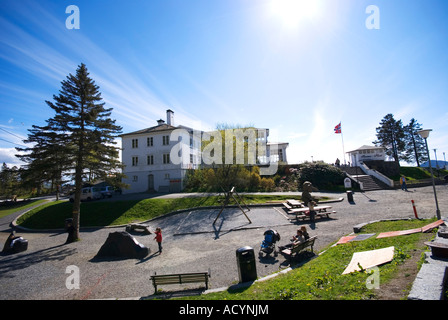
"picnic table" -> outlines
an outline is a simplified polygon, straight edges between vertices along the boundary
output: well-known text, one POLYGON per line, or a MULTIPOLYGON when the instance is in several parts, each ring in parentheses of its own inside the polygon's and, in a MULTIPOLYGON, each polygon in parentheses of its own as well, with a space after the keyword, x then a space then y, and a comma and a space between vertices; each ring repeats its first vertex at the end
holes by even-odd
POLYGON ((284 205, 286 209, 291 210, 289 209, 299 208, 303 207, 303 203, 300 202, 300 201, 293 199, 288 199, 287 201, 282 204, 284 205))
POLYGON ((288 200, 287 201, 287 202, 290 206, 295 207, 302 207, 302 203, 299 201, 294 199, 290 199, 288 200))
MULTIPOLYGON (((290 209, 289 212, 295 214, 297 220, 302 219, 304 219, 310 216, 310 209, 307 207, 302 207, 304 208, 300 208, 290 209)), ((316 213, 316 216, 321 217, 325 217, 329 218, 329 214, 336 213, 336 211, 331 211, 329 210, 333 208, 330 206, 317 206, 313 208, 316 213)))

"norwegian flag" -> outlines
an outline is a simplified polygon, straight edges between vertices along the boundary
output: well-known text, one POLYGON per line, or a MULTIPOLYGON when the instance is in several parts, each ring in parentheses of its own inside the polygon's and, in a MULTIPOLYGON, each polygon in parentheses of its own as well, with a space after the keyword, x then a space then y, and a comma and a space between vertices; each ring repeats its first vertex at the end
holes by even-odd
POLYGON ((341 123, 339 123, 339 124, 335 126, 334 131, 336 134, 340 134, 342 132, 341 129, 341 123))

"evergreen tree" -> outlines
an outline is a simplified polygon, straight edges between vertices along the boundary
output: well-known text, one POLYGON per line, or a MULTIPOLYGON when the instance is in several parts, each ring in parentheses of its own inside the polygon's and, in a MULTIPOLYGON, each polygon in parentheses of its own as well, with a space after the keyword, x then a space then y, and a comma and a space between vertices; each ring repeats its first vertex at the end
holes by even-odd
POLYGON ((52 184, 52 190, 56 187, 57 200, 59 197, 59 192, 58 188, 62 183, 62 177, 64 168, 70 165, 70 159, 67 155, 66 150, 68 146, 64 145, 63 142, 58 140, 59 137, 57 133, 49 130, 51 129, 47 126, 42 127, 34 125, 29 130, 28 138, 22 142, 33 144, 33 147, 15 149, 25 153, 21 154, 15 156, 28 164, 23 167, 22 175, 24 184, 39 190, 44 182, 50 181, 52 184))
POLYGON ((17 194, 20 190, 20 171, 15 165, 10 169, 4 161, 0 171, 0 194, 8 199, 12 199, 12 196, 17 194))
POLYGON ((385 148, 386 155, 393 157, 398 164, 400 160, 408 161, 408 157, 405 151, 405 134, 403 126, 401 120, 395 120, 393 114, 387 114, 382 120, 379 127, 376 128, 377 134, 377 140, 373 142, 376 146, 380 146, 385 148))
POLYGON ((112 108, 105 108, 98 87, 90 77, 86 66, 82 63, 77 69, 75 75, 69 74, 65 80, 61 82, 62 85, 58 95, 53 95, 54 102, 46 101, 47 105, 55 112, 55 116, 47 120, 47 126, 35 129, 45 132, 44 137, 51 135, 54 142, 51 148, 57 146, 59 152, 64 155, 64 159, 53 159, 53 161, 60 161, 61 169, 66 172, 70 172, 74 175, 75 191, 73 207, 73 225, 75 229, 73 240, 79 239, 80 207, 81 190, 83 185, 83 179, 87 173, 101 179, 105 179, 112 174, 118 175, 117 169, 122 167, 118 157, 118 148, 114 146, 116 144, 115 139, 121 131, 121 127, 115 125, 115 121, 110 118, 112 108))
POLYGON ((417 134, 417 131, 422 130, 421 124, 419 124, 413 117, 409 124, 404 127, 406 148, 406 152, 408 160, 408 162, 416 162, 419 168, 421 161, 427 161, 428 159, 424 140, 421 136, 417 134))

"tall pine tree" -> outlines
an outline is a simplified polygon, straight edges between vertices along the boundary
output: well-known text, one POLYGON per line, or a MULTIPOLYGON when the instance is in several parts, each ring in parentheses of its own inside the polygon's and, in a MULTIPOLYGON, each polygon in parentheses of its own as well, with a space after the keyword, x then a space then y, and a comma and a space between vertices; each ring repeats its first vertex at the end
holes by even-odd
POLYGON ((28 139, 22 141, 27 144, 33 144, 33 147, 20 148, 15 149, 23 153, 15 156, 28 164, 23 167, 23 173, 22 175, 24 184, 40 190, 44 182, 51 181, 52 187, 56 187, 57 200, 59 197, 59 191, 57 187, 62 184, 63 169, 68 166, 71 158, 67 157, 66 150, 68 146, 58 140, 58 134, 49 130, 49 126, 40 126, 34 125, 29 130, 28 139))
POLYGON ((403 126, 401 120, 395 120, 393 114, 387 114, 382 120, 379 127, 376 128, 377 134, 377 140, 373 142, 376 146, 380 146, 385 148, 385 152, 387 156, 393 157, 395 162, 399 163, 400 160, 406 160, 407 162, 407 157, 405 153, 405 141, 404 139, 405 135, 403 126))
POLYGON ((87 173, 99 179, 105 179, 112 174, 119 175, 118 169, 122 167, 118 157, 118 149, 115 145, 115 139, 121 132, 121 127, 116 125, 114 120, 110 118, 112 108, 105 108, 97 85, 89 76, 86 66, 82 63, 77 69, 75 75, 69 74, 65 80, 61 82, 62 85, 58 95, 53 95, 53 102, 45 101, 55 113, 54 117, 47 120, 46 132, 54 134, 54 140, 62 150, 64 157, 62 165, 64 171, 72 173, 74 177, 75 191, 72 213, 74 230, 73 240, 79 240, 79 233, 81 205, 80 201, 83 181, 87 173))
POLYGON ((419 168, 422 161, 427 161, 428 159, 424 140, 421 136, 416 133, 423 128, 421 126, 413 117, 408 124, 404 128, 405 135, 406 153, 408 158, 408 162, 416 162, 419 168))

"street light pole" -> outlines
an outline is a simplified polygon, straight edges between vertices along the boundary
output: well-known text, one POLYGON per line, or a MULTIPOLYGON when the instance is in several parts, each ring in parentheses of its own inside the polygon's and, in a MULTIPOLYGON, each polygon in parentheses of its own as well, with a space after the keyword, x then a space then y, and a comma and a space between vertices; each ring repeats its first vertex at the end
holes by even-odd
POLYGON ((428 157, 428 161, 431 175, 432 179, 433 190, 435 199, 436 207, 436 211, 437 219, 440 220, 441 218, 441 216, 438 204, 437 195, 436 193, 435 182, 432 167, 431 163, 429 150, 427 142, 427 139, 429 135, 429 132, 433 130, 429 129, 427 130, 421 130, 417 132, 419 135, 423 137, 425 141, 426 149, 428 157))
POLYGON ((445 154, 445 152, 443 152, 444 160, 444 168, 446 171, 447 168, 445 154))

